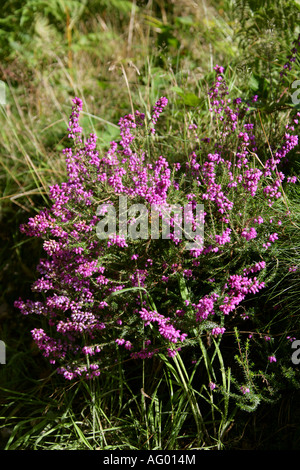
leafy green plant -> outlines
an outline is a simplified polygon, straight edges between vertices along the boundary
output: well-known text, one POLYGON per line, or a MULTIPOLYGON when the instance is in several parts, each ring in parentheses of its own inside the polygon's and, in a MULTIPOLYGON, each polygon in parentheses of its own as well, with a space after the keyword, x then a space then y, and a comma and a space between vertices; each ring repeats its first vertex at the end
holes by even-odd
MULTIPOLYGON (((297 130, 288 129, 290 137, 285 136, 285 126, 297 111, 290 103, 287 89, 296 75, 297 65, 280 81, 277 65, 273 69, 272 54, 277 51, 281 66, 286 62, 285 42, 274 46, 276 33, 287 24, 294 26, 287 3, 286 16, 273 37, 274 43, 268 44, 268 32, 264 31, 259 47, 265 44, 268 69, 262 67, 261 57, 246 57, 245 53, 250 41, 255 51, 255 23, 264 28, 265 12, 252 2, 245 29, 249 27, 247 39, 241 32, 240 49, 234 38, 235 25, 220 11, 225 2, 214 2, 215 10, 204 1, 198 11, 185 2, 164 6, 163 2, 149 2, 143 13, 141 2, 98 2, 81 3, 61 1, 54 15, 50 12, 57 2, 48 2, 45 16, 39 8, 44 3, 30 1, 22 12, 17 8, 3 24, 9 34, 3 39, 7 53, 2 77, 8 85, 8 106, 2 107, 2 136, 1 164, 3 169, 2 226, 9 220, 9 229, 1 249, 1 299, 9 304, 19 296, 47 303, 50 293, 32 294, 30 287, 36 280, 35 265, 43 255, 43 243, 48 250, 54 235, 38 237, 34 244, 16 232, 16 226, 39 213, 42 206, 50 209, 48 185, 52 196, 68 174, 60 151, 70 144, 65 135, 70 109, 69 96, 83 96, 81 119, 83 141, 76 146, 73 155, 87 150, 80 172, 91 174, 87 156, 104 161, 110 141, 116 142, 123 158, 129 150, 161 170, 160 188, 171 180, 168 202, 199 201, 209 186, 209 177, 216 178, 235 209, 227 209, 221 221, 216 202, 209 198, 205 202, 207 214, 206 235, 214 250, 204 254, 198 266, 169 240, 132 241, 128 253, 113 243, 100 259, 108 269, 112 290, 103 291, 111 317, 106 319, 107 343, 101 338, 103 349, 100 375, 88 382, 79 377, 70 384, 52 371, 58 364, 48 364, 31 341, 29 331, 42 328, 57 337, 56 324, 49 325, 47 315, 16 316, 0 327, 1 338, 7 342, 8 365, 0 370, 2 411, 0 438, 2 449, 229 449, 241 439, 251 415, 258 416, 265 403, 273 410, 281 395, 299 388, 298 368, 290 365, 291 341, 298 333, 298 185, 286 183, 297 175, 297 130), (212 292, 220 296, 218 306, 225 306, 226 282, 234 283, 234 273, 243 279, 258 277, 259 294, 249 293, 228 316, 216 311, 200 321, 201 313, 212 292), (161 95, 168 95, 169 101, 152 134, 151 106, 161 95), (178 328, 189 335, 181 342, 171 342, 158 331, 160 326, 178 328), (115 122, 129 107, 140 126, 129 128, 134 138, 129 146, 123 144, 129 136, 123 124, 134 122, 128 115, 117 126, 115 122), (221 95, 216 97, 214 74, 211 69, 217 55, 228 65, 225 71, 218 68, 221 95), (277 151, 287 164, 277 162, 271 173, 259 178, 259 171, 265 172, 277 151), (97 153, 86 147, 90 132, 99 134, 97 153), (236 168, 231 174, 222 161, 206 160, 219 153, 236 168), (159 326, 155 316, 146 324, 155 311, 172 321, 159 326), (158 155, 165 156, 171 174, 163 172, 158 155), (240 67, 242 58, 251 72, 244 81, 240 67), (227 133, 234 121, 234 110, 239 107, 238 126, 227 133), (235 166, 238 159, 248 159, 249 168, 235 166), (144 278, 144 258, 153 262, 147 266, 149 280, 144 278), (250 152, 242 140, 248 136, 252 137, 250 152), (148 359, 137 358, 140 352, 155 353, 148 359), (228 101, 227 90, 231 98, 242 97, 240 102, 228 101), (15 27, 23 16, 21 34, 15 27), (128 341, 140 348, 127 350, 128 341), (209 163, 214 163, 216 171, 209 172, 209 163), (274 203, 270 207, 266 202, 269 194, 274 203), (142 304, 144 318, 137 317, 142 304), (287 175, 280 183, 281 170, 287 175), (223 110, 219 98, 228 105, 223 110), (143 112, 135 115, 136 106, 143 112), (199 277, 193 280, 190 270, 199 277), (28 25, 27 36, 21 37, 28 25)), ((118 197, 113 186, 102 180, 101 188, 92 185, 95 197, 92 208, 107 198, 116 204, 118 197)), ((91 210, 83 205, 74 219, 61 225, 68 234, 74 221, 77 230, 90 220, 91 210)), ((85 236, 68 247, 78 251, 97 239, 95 233, 85 236)), ((88 354, 75 364, 93 372, 94 355, 88 354)), ((121 179, 126 188, 132 188, 134 171, 121 179)), ((80 346, 92 346, 93 339, 84 333, 80 346)), ((70 355, 62 365, 73 368, 75 359, 70 355)), ((68 201, 70 211, 77 208, 76 196, 68 201)), ((87 313, 91 303, 83 296, 83 311, 87 313)), ((29 302, 23 312, 34 313, 29 302)), ((64 321, 71 315, 68 310, 59 320, 64 321)), ((55 293, 66 294, 58 284, 55 293)), ((89 248, 84 255, 96 256, 89 248)), ((6 2, 7 13, 14 2, 6 2)), ((140 194, 133 202, 144 202, 140 194)), ((94 274, 86 277, 93 285, 94 274)), ((116 174, 123 169, 116 162, 116 174)))

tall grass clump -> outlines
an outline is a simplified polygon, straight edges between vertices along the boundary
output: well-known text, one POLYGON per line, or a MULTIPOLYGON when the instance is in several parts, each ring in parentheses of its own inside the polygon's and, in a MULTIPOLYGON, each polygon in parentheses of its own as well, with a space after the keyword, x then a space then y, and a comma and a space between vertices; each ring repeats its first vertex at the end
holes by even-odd
MULTIPOLYGON (((68 128, 69 145, 63 150, 67 174, 65 182, 51 185, 49 191, 50 205, 21 225, 21 233, 41 240, 44 254, 37 265, 38 277, 32 285, 32 297, 28 300, 20 298, 14 303, 23 315, 36 316, 36 325, 30 333, 36 346, 58 374, 57 381, 64 379, 76 390, 87 390, 91 400, 89 432, 84 433, 72 416, 73 427, 85 448, 111 448, 119 444, 106 437, 114 429, 128 429, 127 448, 132 448, 134 442, 138 449, 223 448, 230 428, 239 413, 254 412, 262 401, 271 403, 277 400, 285 380, 290 377, 296 387, 299 380, 296 370, 289 369, 288 349, 295 329, 286 310, 277 312, 276 318, 262 318, 260 299, 264 292, 273 287, 279 254, 298 237, 290 228, 299 224, 289 197, 290 188, 298 184, 297 175, 285 172, 286 162, 297 148, 300 113, 293 109, 286 113, 282 126, 274 130, 276 138, 269 140, 263 131, 258 106, 259 96, 233 96, 227 85, 226 70, 217 64, 207 94, 207 123, 203 123, 203 109, 199 118, 196 107, 181 123, 183 154, 176 162, 173 157, 177 149, 164 144, 163 136, 169 133, 168 98, 164 96, 156 100, 151 111, 134 109, 119 120, 120 137, 110 142, 107 150, 97 148, 97 135, 91 132, 84 138, 80 120, 84 102, 78 97, 74 98, 68 128), (110 422, 101 405, 104 384, 113 381, 119 395, 111 398, 111 409, 118 410, 114 423, 110 422), (190 230, 182 230, 182 208, 187 208, 185 221, 190 230), (155 226, 156 236, 148 229, 155 226)), ((286 259, 285 274, 297 272, 298 266, 286 259)), ((299 38, 295 41, 294 58, 300 46, 299 38)))

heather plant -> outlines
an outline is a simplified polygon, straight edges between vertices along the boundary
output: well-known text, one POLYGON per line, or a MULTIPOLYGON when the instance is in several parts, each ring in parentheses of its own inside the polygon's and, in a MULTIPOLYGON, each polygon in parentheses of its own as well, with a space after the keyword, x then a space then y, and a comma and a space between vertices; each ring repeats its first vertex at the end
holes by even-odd
POLYGON ((98 380, 122 364, 159 361, 181 389, 197 426, 196 445, 221 446, 224 436, 238 409, 253 411, 261 401, 276 399, 276 368, 281 360, 276 351, 282 340, 289 344, 290 336, 286 330, 274 340, 271 332, 272 324, 265 330, 263 320, 258 330, 256 299, 273 279, 277 245, 285 236, 286 227, 294 221, 286 193, 289 186, 297 183, 297 176, 285 176, 284 167, 288 156, 298 145, 297 129, 300 113, 291 114, 282 130, 282 139, 265 154, 258 153, 255 106, 258 96, 253 96, 250 101, 231 96, 227 87, 224 68, 216 64, 214 81, 208 92, 210 135, 203 135, 199 131, 196 112, 193 120, 185 124, 191 150, 188 159, 170 163, 167 158, 155 149, 165 123, 162 119, 168 108, 168 98, 160 97, 149 114, 137 110, 119 119, 120 139, 112 142, 105 153, 97 151, 97 136, 92 133, 84 140, 79 120, 83 107, 82 99, 74 98, 68 129, 70 144, 64 151, 67 173, 66 182, 49 187, 51 206, 41 211, 20 227, 23 234, 42 239, 45 255, 36 267, 40 277, 31 285, 35 298, 28 300, 19 299, 14 303, 24 315, 37 315, 40 323, 31 331, 33 339, 41 352, 65 379, 73 381, 98 380), (178 215, 170 213, 173 205, 189 207, 189 221, 195 235, 199 226, 204 225, 204 236, 196 247, 188 248, 188 239, 178 236, 178 215), (120 209, 122 196, 127 202, 125 225, 119 222, 105 237, 99 237, 99 230, 110 211, 125 215, 120 209), (157 210, 160 238, 140 237, 145 220, 149 227, 154 222, 153 205, 157 210), (199 219, 194 213, 199 203, 205 210, 199 219))

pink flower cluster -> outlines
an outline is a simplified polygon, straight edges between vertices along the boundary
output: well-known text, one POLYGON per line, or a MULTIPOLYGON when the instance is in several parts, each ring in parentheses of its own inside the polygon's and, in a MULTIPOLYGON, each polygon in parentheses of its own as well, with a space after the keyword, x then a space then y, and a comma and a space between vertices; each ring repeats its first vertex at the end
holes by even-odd
POLYGON ((222 314, 227 315, 231 312, 236 309, 239 304, 245 299, 246 295, 250 294, 254 294, 258 293, 261 289, 265 287, 265 283, 258 280, 257 277, 250 278, 246 274, 242 275, 231 275, 225 287, 227 289, 229 289, 223 300, 223 304, 219 305, 219 309, 224 313, 222 314))
POLYGON ((159 325, 159 333, 164 337, 170 341, 170 342, 175 343, 178 341, 183 341, 187 337, 186 333, 181 334, 180 330, 176 330, 173 325, 169 323, 170 318, 166 318, 162 315, 155 311, 149 311, 145 308, 140 309, 140 316, 144 322, 145 326, 152 324, 155 322, 159 325))
MULTIPOLYGON (((196 139, 200 146, 201 160, 196 149, 185 164, 175 163, 172 170, 166 157, 160 155, 151 161, 145 150, 137 145, 136 133, 147 129, 145 114, 138 111, 119 119, 120 140, 111 142, 106 153, 97 152, 97 136, 91 133, 84 142, 79 124, 82 100, 75 98, 67 132, 74 145, 64 150, 67 174, 67 181, 50 187, 51 208, 42 210, 20 227, 23 233, 42 239, 45 258, 41 259, 37 268, 40 278, 32 284, 33 295, 44 294, 43 300, 16 300, 15 305, 24 315, 35 314, 47 319, 51 336, 41 328, 32 329, 32 337, 41 351, 66 379, 98 377, 106 360, 112 360, 114 348, 127 351, 132 359, 151 358, 163 347, 171 359, 187 342, 188 332, 197 328, 205 328, 213 335, 223 335, 227 328, 216 323, 220 317, 223 323, 231 312, 235 312, 248 295, 256 295, 266 284, 261 281, 262 271, 267 269, 267 262, 261 260, 262 248, 271 246, 279 237, 280 223, 275 233, 267 232, 264 212, 257 216, 256 198, 266 203, 266 213, 271 210, 272 202, 282 197, 281 186, 285 179, 278 166, 299 141, 294 133, 298 114, 285 131, 282 142, 272 158, 267 160, 264 168, 254 168, 250 161, 251 154, 257 150, 252 123, 247 122, 247 108, 240 98, 230 99, 224 76, 224 67, 215 66, 216 79, 209 91, 210 108, 217 131, 210 138, 196 139), (163 247, 160 240, 129 241, 122 235, 115 233, 106 240, 100 240, 96 234, 96 226, 110 206, 116 202, 119 195, 125 196, 132 202, 142 202, 149 209, 152 204, 165 208, 175 200, 189 204, 193 210, 197 203, 204 203, 205 242, 203 248, 184 251, 183 243, 172 234, 163 247), (234 259, 242 252, 250 253, 246 263, 237 269, 234 259), (158 311, 148 305, 148 293, 158 296, 158 311), (144 330, 155 337, 155 341, 143 338, 144 330), (236 146, 234 157, 230 144, 233 139, 236 146), (97 212, 98 205, 104 201, 101 214, 97 212), (187 286, 184 298, 181 291, 183 283, 187 286), (259 256, 252 257, 256 249, 259 256)), ((154 135, 156 122, 169 101, 163 96, 155 103, 150 120, 150 132, 154 135)), ((175 226, 175 217, 170 217, 170 228, 175 226)), ((195 217, 191 215, 191 221, 196 229, 195 217)), ((295 183, 295 177, 290 177, 287 182, 295 183)))
POLYGON ((151 122, 153 126, 153 127, 150 128, 150 132, 153 134, 155 134, 155 127, 154 127, 157 121, 165 106, 167 106, 168 102, 168 99, 164 97, 161 97, 156 103, 153 109, 152 115, 151 118, 151 122))
POLYGON ((214 293, 209 296, 204 296, 203 298, 199 300, 197 304, 193 304, 192 306, 194 307, 196 315, 196 321, 200 321, 205 320, 207 319, 209 315, 213 315, 214 313, 214 306, 219 296, 219 295, 214 293))

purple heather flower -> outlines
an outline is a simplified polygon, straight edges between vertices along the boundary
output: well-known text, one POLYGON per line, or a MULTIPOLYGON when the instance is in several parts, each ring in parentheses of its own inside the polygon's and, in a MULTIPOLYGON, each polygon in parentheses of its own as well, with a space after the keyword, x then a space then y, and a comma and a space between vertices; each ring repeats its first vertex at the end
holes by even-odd
POLYGON ((213 382, 209 382, 209 385, 208 385, 211 390, 214 390, 216 388, 216 384, 213 382))
MULTIPOLYGON (((218 127, 216 134, 198 140, 195 124, 190 125, 190 139, 197 143, 186 162, 170 164, 164 154, 150 160, 144 146, 140 147, 136 135, 145 124, 146 116, 138 110, 119 119, 120 139, 116 142, 110 142, 107 152, 97 152, 97 136, 90 133, 84 142, 79 124, 82 101, 74 97, 68 129, 73 147, 63 149, 67 173, 66 182, 52 185, 49 190, 51 208, 42 210, 20 227, 22 233, 42 239, 45 258, 41 259, 37 268, 40 278, 31 285, 34 292, 44 294, 44 298, 37 301, 17 299, 15 305, 24 315, 35 314, 47 320, 51 335, 42 328, 32 329, 32 336, 44 356, 53 364, 57 364, 57 371, 68 380, 83 378, 89 379, 100 376, 101 357, 110 357, 109 348, 116 344, 124 352, 129 351, 132 359, 151 358, 161 350, 160 340, 170 356, 176 354, 175 344, 184 343, 188 335, 184 331, 192 321, 205 327, 205 321, 211 321, 220 315, 226 316, 237 309, 247 296, 258 293, 265 285, 260 279, 260 273, 268 264, 264 260, 250 262, 238 272, 230 272, 220 286, 219 275, 205 283, 205 294, 201 294, 203 286, 200 281, 215 275, 213 270, 206 272, 204 267, 214 265, 232 250, 233 257, 235 244, 240 247, 239 226, 235 222, 236 214, 245 222, 240 235, 248 241, 256 238, 254 248, 269 248, 280 236, 273 232, 264 244, 261 240, 265 233, 265 210, 259 215, 254 211, 256 198, 269 209, 282 195, 281 186, 286 177, 277 167, 299 143, 295 128, 300 121, 300 113, 296 113, 284 130, 282 140, 262 168, 253 167, 253 154, 256 150, 254 126, 244 115, 248 110, 241 98, 229 99, 223 66, 215 65, 216 79, 209 91, 212 120, 218 127), (185 255, 182 244, 173 236, 168 241, 172 258, 161 259, 161 251, 153 251, 154 242, 131 245, 125 237, 115 234, 103 242, 96 238, 95 230, 99 220, 120 195, 125 196, 133 202, 142 202, 148 207, 169 207, 174 199, 188 201, 192 209, 203 200, 208 208, 203 221, 208 232, 206 245, 185 255), (191 301, 182 301, 178 304, 164 303, 159 312, 149 309, 144 296, 136 295, 136 289, 162 288, 167 294, 173 291, 178 273, 191 291, 191 301), (148 338, 144 342, 138 333, 141 323, 145 331, 156 332, 155 345, 148 338), (228 158, 227 143, 231 138, 237 146, 234 158, 228 158), (86 365, 86 355, 99 354, 99 361, 86 365), (105 202, 97 215, 95 207, 98 201, 105 202), (243 214, 241 208, 242 198, 247 198, 243 214), (200 296, 194 301, 193 285, 200 296), (132 260, 138 260, 141 265, 138 270, 132 260), (256 230, 248 225, 253 223, 259 225, 256 230), (169 290, 160 281, 168 281, 169 290), (123 301, 123 290, 129 296, 123 301), (115 302, 109 302, 113 293, 115 302)), ((163 96, 154 105, 150 121, 150 132, 154 134, 156 122, 169 101, 163 96)), ((214 335, 224 334, 226 327, 215 327, 208 330, 214 335)), ((189 221, 195 230, 196 222, 192 213, 189 221)), ((287 183, 296 183, 297 177, 287 177, 287 183)), ((170 228, 175 225, 175 216, 170 219, 170 228)), ((275 356, 269 356, 269 362, 275 362, 275 356)), ((243 393, 249 393, 249 388, 243 387, 243 393)), ((293 61, 294 53, 289 59, 289 64, 293 61)))

